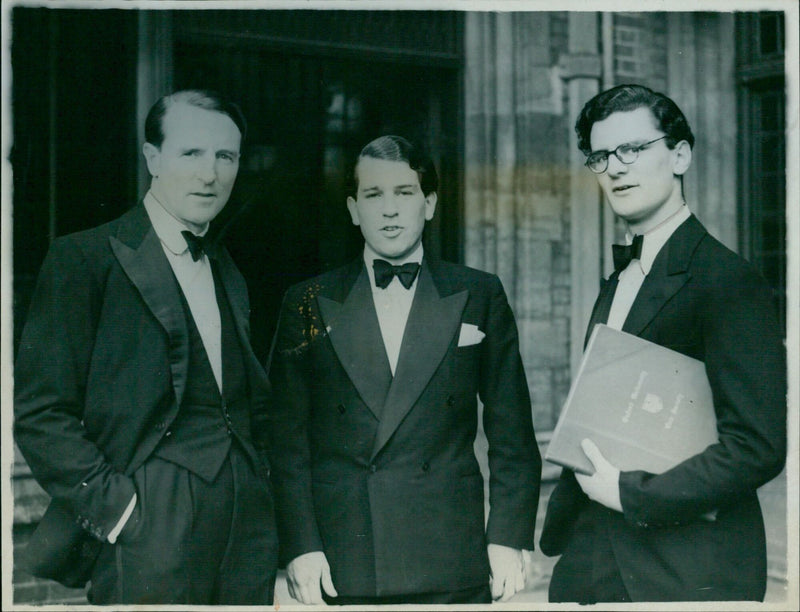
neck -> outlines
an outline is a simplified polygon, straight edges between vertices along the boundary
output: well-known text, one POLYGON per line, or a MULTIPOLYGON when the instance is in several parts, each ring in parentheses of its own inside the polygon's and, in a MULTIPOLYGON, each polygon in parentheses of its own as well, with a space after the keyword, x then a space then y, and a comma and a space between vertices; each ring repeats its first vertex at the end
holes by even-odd
POLYGON ((645 219, 637 220, 625 220, 628 232, 632 235, 643 235, 656 229, 673 217, 681 210, 685 203, 682 198, 679 197, 665 204, 653 215, 645 219))

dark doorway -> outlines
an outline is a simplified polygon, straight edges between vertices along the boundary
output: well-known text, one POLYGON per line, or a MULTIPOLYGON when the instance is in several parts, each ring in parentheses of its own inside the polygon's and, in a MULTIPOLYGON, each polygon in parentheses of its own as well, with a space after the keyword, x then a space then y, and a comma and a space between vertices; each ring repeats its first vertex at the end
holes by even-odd
POLYGON ((11 107, 13 134, 10 158, 13 171, 13 191, 14 353, 16 349, 38 272, 50 242, 55 237, 101 224, 118 216, 137 201, 136 168, 137 161, 136 90, 136 12, 120 10, 89 11, 15 7, 12 12, 11 57, 12 76, 11 107))
POLYGON ((460 204, 457 137, 460 114, 460 70, 367 53, 341 55, 332 48, 310 50, 305 45, 278 48, 268 40, 232 45, 230 37, 182 36, 178 25, 174 51, 174 87, 201 87, 219 89, 240 103, 248 122, 248 136, 233 198, 215 224, 247 280, 251 298, 251 324, 253 345, 259 358, 266 359, 283 293, 291 284, 357 257, 363 243, 346 210, 347 178, 353 161, 365 143, 381 134, 396 133, 420 142, 431 151, 441 175, 440 202, 435 220, 426 231, 426 250, 449 259, 459 259, 458 221, 460 204))
POLYGON ((230 202, 215 224, 246 278, 251 296, 253 345, 259 358, 266 359, 283 292, 292 284, 356 257, 361 245, 360 233, 350 223, 345 205, 347 172, 362 145, 380 134, 396 133, 421 142, 430 149, 441 177, 436 217, 426 230, 427 251, 454 261, 461 260, 461 162, 463 14, 443 11, 371 11, 189 10, 163 11, 14 9, 12 46, 14 142, 11 156, 14 170, 15 340, 21 330, 34 282, 50 240, 59 235, 91 227, 118 216, 139 199, 137 171, 142 162, 136 143, 143 126, 136 124, 137 103, 148 106, 155 100, 136 100, 148 88, 154 97, 175 88, 198 87, 222 90, 241 105, 250 126, 240 173, 230 202), (158 41, 144 35, 142 23, 158 15, 158 41), (139 82, 153 63, 164 82, 139 82))

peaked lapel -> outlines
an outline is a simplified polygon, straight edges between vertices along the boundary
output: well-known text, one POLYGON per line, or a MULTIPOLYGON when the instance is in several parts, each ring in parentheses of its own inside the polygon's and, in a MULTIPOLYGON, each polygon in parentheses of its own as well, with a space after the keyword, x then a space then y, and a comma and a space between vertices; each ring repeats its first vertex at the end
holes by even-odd
MULTIPOLYGON (((216 267, 217 276, 222 284, 225 295, 231 308, 235 327, 240 341, 240 345, 245 362, 249 365, 248 374, 254 376, 258 379, 258 386, 251 383, 250 388, 251 395, 255 397, 259 395, 259 390, 268 388, 269 384, 265 370, 252 350, 250 339, 250 312, 247 285, 227 250, 218 244, 213 243, 207 250, 212 266, 216 267)), ((258 396, 258 402, 264 399, 258 396)))
POLYGON ((185 388, 188 368, 188 335, 187 326, 178 291, 178 285, 160 242, 147 216, 144 206, 140 204, 125 217, 116 236, 109 236, 110 245, 113 252, 127 276, 138 290, 147 306, 166 331, 169 339, 168 350, 173 383, 177 405, 180 405, 185 388))
POLYGON ((466 289, 457 293, 441 296, 437 285, 442 285, 434 276, 434 269, 424 261, 419 274, 418 283, 403 338, 395 376, 387 395, 372 452, 373 458, 387 442, 420 396, 439 366, 454 338, 459 333, 462 313, 467 301, 469 293, 466 289))
POLYGON ((323 322, 336 354, 360 396, 376 418, 380 419, 392 378, 389 362, 386 353, 375 308, 368 275, 362 259, 351 266, 359 266, 357 271, 352 268, 350 276, 357 275, 356 279, 343 301, 320 294, 317 299, 323 322))
POLYGON ((681 289, 690 278, 689 267, 693 254, 706 232, 698 220, 693 215, 678 227, 659 252, 634 301, 621 330, 638 336, 659 313, 670 299, 681 289))
POLYGON ((249 305, 246 285, 234 263, 227 251, 218 245, 213 245, 208 254, 211 259, 212 265, 216 265, 219 278, 232 311, 238 334, 243 342, 249 343, 249 305))

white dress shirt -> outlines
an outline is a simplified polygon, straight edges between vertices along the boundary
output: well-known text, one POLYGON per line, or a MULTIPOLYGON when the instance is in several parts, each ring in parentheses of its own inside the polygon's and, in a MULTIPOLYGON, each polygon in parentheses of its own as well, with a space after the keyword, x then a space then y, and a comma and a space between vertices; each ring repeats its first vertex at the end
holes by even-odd
MULTIPOLYGON (((384 289, 377 287, 373 268, 373 260, 382 258, 365 244, 364 259, 371 284, 373 300, 377 314, 381 333, 392 373, 394 377, 407 321, 417 286, 418 274, 410 288, 406 289, 395 275, 389 285, 384 289)), ((421 263, 423 256, 423 248, 421 243, 414 252, 396 265, 400 265, 411 262, 421 263)))
MULTIPOLYGON (((608 326, 620 331, 626 319, 645 278, 650 271, 654 260, 664 245, 679 226, 691 216, 688 207, 684 204, 678 211, 651 230, 643 235, 642 251, 640 259, 633 259, 624 270, 620 271, 618 283, 611 306, 608 319, 608 326)), ((634 236, 626 232, 626 244, 631 244, 634 236)))
MULTIPOLYGON (((180 233, 190 229, 167 211, 149 191, 143 201, 154 228, 161 242, 164 251, 187 301, 193 318, 199 332, 218 386, 222 391, 221 330, 221 322, 219 308, 217 303, 213 277, 209 260, 205 252, 196 262, 192 258, 185 239, 180 233)), ((204 236, 208 229, 207 225, 199 235, 204 236)))

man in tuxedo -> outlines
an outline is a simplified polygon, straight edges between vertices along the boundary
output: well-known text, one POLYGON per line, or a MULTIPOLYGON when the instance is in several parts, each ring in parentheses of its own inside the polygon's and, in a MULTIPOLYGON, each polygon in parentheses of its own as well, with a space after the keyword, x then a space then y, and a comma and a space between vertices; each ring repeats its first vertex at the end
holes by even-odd
POLYGON ((291 595, 305 604, 328 602, 342 604, 479 603, 508 598, 524 586, 523 550, 532 548, 540 478, 541 462, 533 431, 529 393, 519 351, 515 321, 499 279, 493 275, 434 259, 421 246, 424 224, 433 217, 437 200, 437 176, 431 160, 403 138, 385 135, 364 146, 354 170, 355 191, 346 201, 353 222, 365 237, 364 253, 351 263, 293 287, 285 295, 271 357, 270 377, 275 393, 271 451, 279 533, 291 595), (490 514, 485 523, 483 479, 474 452, 478 394, 483 402, 483 424, 489 444, 490 514))
POLYGON ((590 439, 581 445, 597 471, 590 477, 564 469, 549 503, 540 545, 545 555, 562 555, 555 567, 549 589, 550 601, 602 602, 688 600, 762 600, 766 590, 766 550, 763 520, 755 491, 782 471, 786 446, 786 373, 782 336, 768 284, 751 265, 715 240, 689 211, 683 199, 682 180, 691 163, 694 137, 682 112, 672 100, 640 85, 622 85, 601 93, 586 103, 576 123, 579 144, 613 211, 626 222, 628 245, 614 246, 616 270, 601 288, 586 338, 596 323, 604 323, 703 361, 713 393, 719 442, 659 475, 636 470, 621 472, 605 459, 590 439))
POLYGON ((223 246, 203 241, 211 221, 225 206, 236 179, 246 124, 238 108, 213 93, 186 89, 158 100, 146 118, 144 153, 152 180, 144 201, 111 223, 54 240, 43 266, 22 337, 16 367, 15 438, 37 480, 53 499, 26 550, 26 566, 34 573, 80 587, 90 580, 89 600, 95 604, 271 604, 277 563, 277 539, 263 442, 268 381, 249 344, 249 310, 246 284, 223 246))

